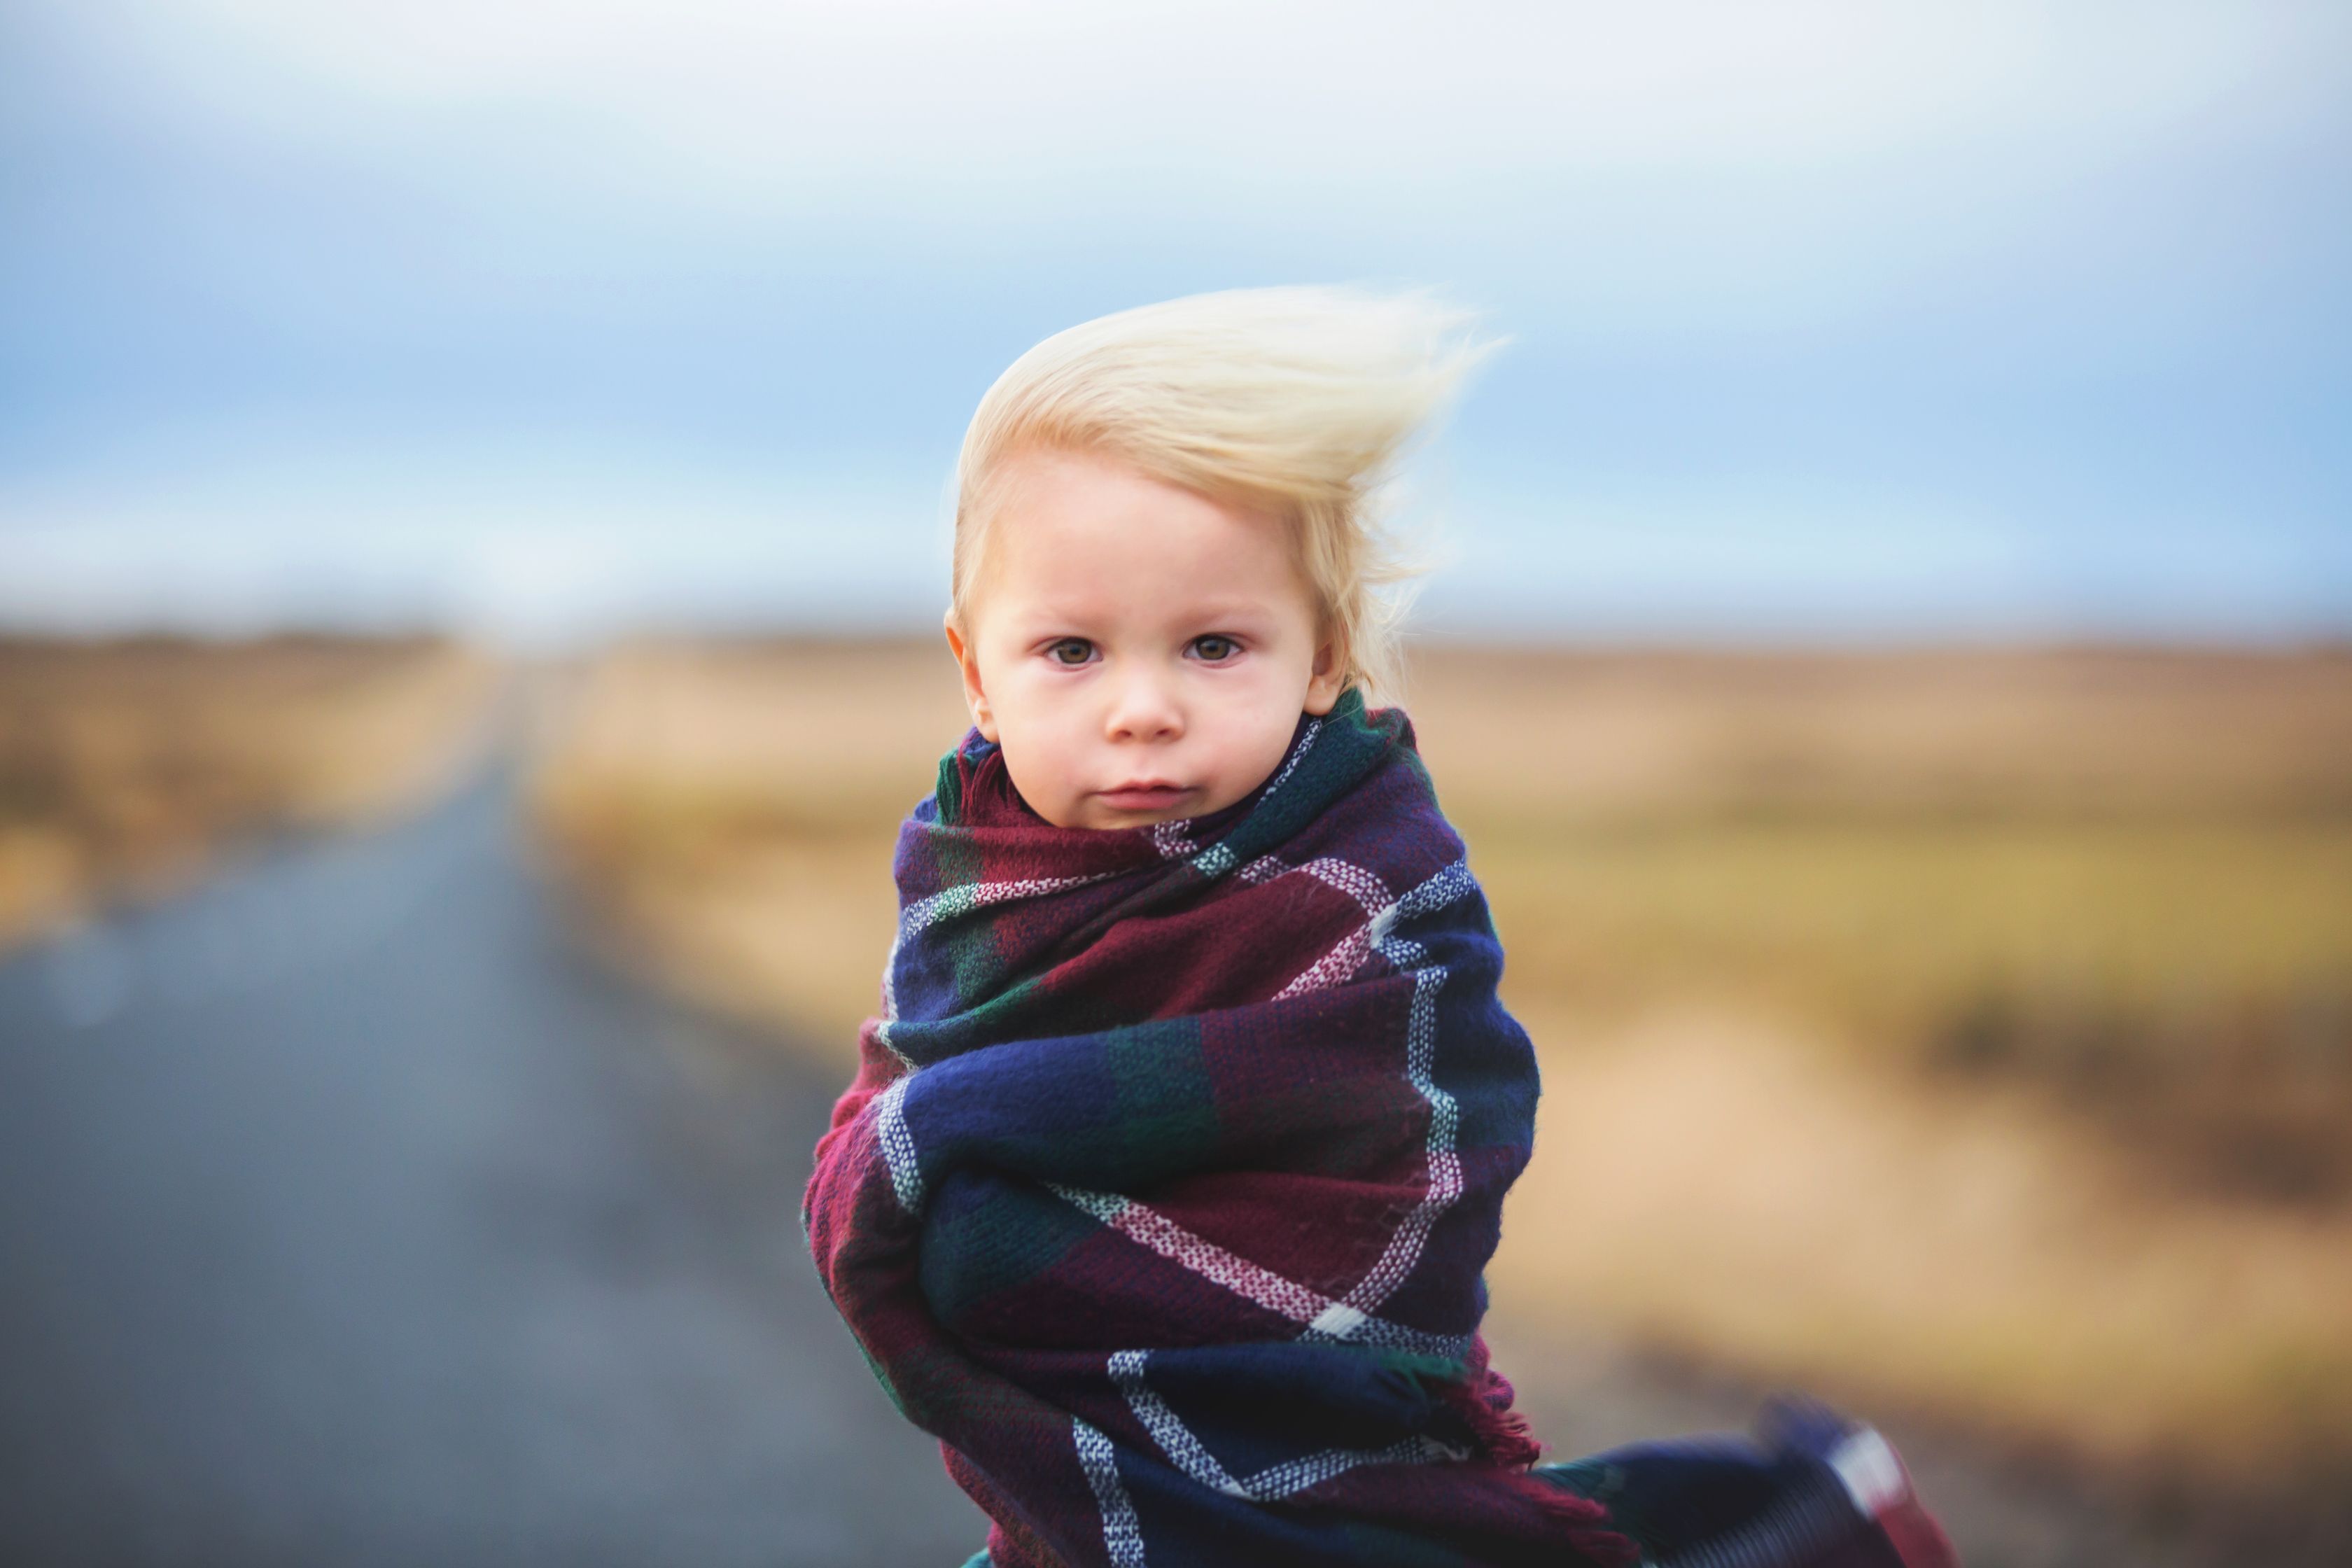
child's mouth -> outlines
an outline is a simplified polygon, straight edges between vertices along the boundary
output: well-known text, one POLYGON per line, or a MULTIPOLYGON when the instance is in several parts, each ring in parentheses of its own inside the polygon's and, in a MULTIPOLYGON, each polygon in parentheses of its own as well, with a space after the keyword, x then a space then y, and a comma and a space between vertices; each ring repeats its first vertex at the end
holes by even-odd
POLYGON ((1114 808, 1134 810, 1160 809, 1176 804, 1193 792, 1187 786, 1160 784, 1124 785, 1098 793, 1098 798, 1114 808))

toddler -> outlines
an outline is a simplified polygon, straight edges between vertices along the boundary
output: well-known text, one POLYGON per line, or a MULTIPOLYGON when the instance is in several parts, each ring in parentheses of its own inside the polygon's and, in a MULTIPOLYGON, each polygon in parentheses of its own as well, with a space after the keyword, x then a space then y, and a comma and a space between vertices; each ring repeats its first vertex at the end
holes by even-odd
POLYGON ((1769 1411, 1759 1439, 1644 1445, 1545 1466, 1478 1334, 1503 1196, 1529 1154, 1538 1079, 1528 1039, 1496 998, 1503 956, 1462 843, 1441 814, 1404 712, 1370 703, 1394 678, 1397 563, 1374 512, 1396 458, 1482 353, 1461 317, 1417 298, 1269 289, 1194 297, 1086 322, 1030 350, 983 396, 961 456, 948 639, 973 722, 902 828, 895 865, 902 913, 856 1076, 819 1148, 802 1216, 825 1286, 898 1408, 941 1441, 948 1469, 993 1521, 977 1566, 1683 1563, 1921 1568, 1952 1559, 1885 1442, 1809 1405, 1769 1411))

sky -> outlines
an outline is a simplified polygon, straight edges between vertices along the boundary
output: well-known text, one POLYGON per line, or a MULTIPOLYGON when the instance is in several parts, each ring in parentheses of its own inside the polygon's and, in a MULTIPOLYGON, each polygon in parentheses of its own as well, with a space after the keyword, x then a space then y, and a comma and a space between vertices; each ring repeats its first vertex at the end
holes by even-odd
POLYGON ((1031 342, 1099 312, 1206 289, 1308 281, 1430 288, 1507 341, 1408 479, 1403 516, 1433 559, 1415 622, 1433 633, 1603 640, 1861 642, 2046 637, 2280 641, 2352 632, 2352 6, 2264 3, 1544 5, 616 4, 428 0, 23 0, 0 6, 0 630, 452 626, 531 646, 567 646, 639 627, 930 629, 946 602, 945 481, 977 396, 1031 342))

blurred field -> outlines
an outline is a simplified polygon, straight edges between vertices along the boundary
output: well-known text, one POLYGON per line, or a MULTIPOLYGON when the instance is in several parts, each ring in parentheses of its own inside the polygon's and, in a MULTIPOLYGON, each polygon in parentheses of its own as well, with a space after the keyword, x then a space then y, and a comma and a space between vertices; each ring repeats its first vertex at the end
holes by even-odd
MULTIPOLYGON (((2339 1484, 2352 1463, 2352 654, 2070 649, 1852 655, 1423 651, 1405 696, 1449 815, 1465 834, 1510 955, 1505 992, 1543 1050, 1548 1090, 1536 1163, 1514 1198, 1494 1276, 1498 1310, 1523 1321, 1555 1310, 1669 1350, 1884 1408, 1890 1404, 2003 1434, 2024 1447, 2189 1488, 2248 1493, 2339 1484)), ((616 958, 719 1007, 776 1023, 846 1065, 890 938, 892 833, 966 723, 945 651, 928 646, 777 643, 624 647, 582 671, 549 721, 530 792, 541 847, 581 894, 616 958)))
POLYGON ((0 945, 74 921, 112 898, 152 896, 184 885, 227 843, 272 829, 340 826, 373 820, 427 794, 481 731, 496 673, 484 655, 439 640, 283 637, 236 644, 156 637, 112 642, 0 640, 0 945))
POLYGON ((890 859, 898 823, 935 778, 939 756, 964 732, 963 709, 943 652, 904 643, 786 643, 628 647, 592 663, 544 706, 526 812, 550 870, 579 892, 613 961, 719 1008, 836 1046, 845 1076, 859 1021, 873 1008, 896 918, 890 859))

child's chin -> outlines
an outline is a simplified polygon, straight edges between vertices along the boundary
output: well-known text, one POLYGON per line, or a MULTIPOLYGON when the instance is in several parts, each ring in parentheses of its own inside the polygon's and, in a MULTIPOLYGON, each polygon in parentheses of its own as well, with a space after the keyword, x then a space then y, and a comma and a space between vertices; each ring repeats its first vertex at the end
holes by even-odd
POLYGON ((1101 831, 1116 831, 1151 826, 1159 823, 1196 814, 1180 807, 1160 811, 1100 812, 1088 814, 1073 826, 1101 831))

